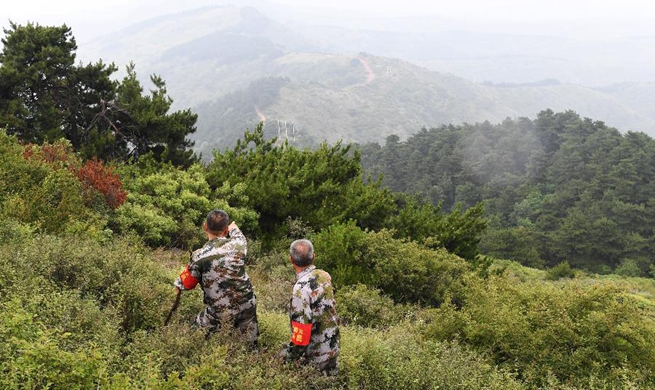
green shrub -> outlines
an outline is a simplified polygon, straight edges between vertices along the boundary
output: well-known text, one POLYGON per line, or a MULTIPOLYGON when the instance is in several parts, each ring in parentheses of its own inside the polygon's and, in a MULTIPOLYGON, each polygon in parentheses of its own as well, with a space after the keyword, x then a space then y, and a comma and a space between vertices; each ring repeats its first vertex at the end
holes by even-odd
POLYGON ((380 291, 361 284, 348 286, 337 291, 336 299, 338 303, 337 307, 340 323, 344 324, 380 328, 384 328, 397 323, 401 321, 408 312, 409 308, 399 305, 395 305, 392 299, 386 296, 381 295, 380 291))
POLYGON ((337 287, 360 283, 369 285, 379 289, 391 297, 397 302, 415 302, 435 305, 441 303, 447 291, 459 291, 462 286, 462 278, 469 270, 468 263, 442 249, 433 250, 417 243, 393 238, 393 232, 385 230, 378 232, 363 232, 351 223, 334 225, 314 237, 316 249, 316 262, 318 266, 330 272, 337 287))
POLYGON ((275 252, 271 255, 259 258, 257 266, 248 270, 258 302, 258 307, 267 310, 287 311, 288 307, 288 303, 295 279, 295 272, 289 261, 289 256, 275 252))
POLYGON ((231 219, 237 221, 242 229, 246 230, 254 224, 258 217, 254 212, 246 209, 230 207, 226 201, 221 199, 214 199, 205 178, 204 168, 197 164, 185 170, 168 166, 151 173, 143 173, 136 167, 123 167, 122 172, 129 193, 127 202, 117 209, 117 215, 113 221, 119 232, 137 232, 149 246, 156 246, 177 247, 185 249, 201 246, 206 239, 201 228, 204 219, 209 211, 216 208, 225 209, 230 215, 231 219))
POLYGON ((369 259, 364 258, 366 247, 366 233, 355 225, 355 220, 346 223, 333 225, 313 237, 313 243, 315 247, 316 261, 317 266, 326 270, 331 274, 334 284, 338 287, 360 283, 367 284, 372 282, 372 275, 368 265, 369 259))
POLYGON ((90 194, 89 190, 76 175, 77 170, 81 165, 80 160, 74 155, 68 142, 64 141, 39 146, 35 145, 19 145, 15 138, 0 134, 0 218, 9 218, 33 226, 38 230, 49 233, 91 237, 100 235, 107 223, 106 217, 85 202, 90 194))
POLYGON ((10 366, 3 369, 3 378, 0 382, 4 389, 32 388, 81 389, 95 388, 99 378, 105 368, 102 355, 92 352, 78 351, 74 352, 62 351, 57 344, 57 340, 62 335, 54 334, 43 334, 40 338, 27 342, 20 340, 12 340, 12 346, 19 352, 12 356, 14 360, 10 366))
POLYGON ((564 261, 553 267, 548 269, 546 279, 549 280, 558 280, 564 278, 568 278, 572 279, 575 278, 575 271, 571 267, 567 261, 564 261))
POLYGON ((467 350, 456 343, 441 343, 429 340, 423 341, 409 330, 409 325, 405 324, 381 332, 363 328, 345 328, 342 332, 341 372, 347 379, 349 389, 518 389, 524 388, 509 373, 498 369, 473 352, 467 350))
POLYGON ((172 282, 175 275, 153 261, 143 249, 128 239, 119 239, 104 246, 93 240, 39 236, 23 245, 20 250, 8 246, 0 255, 0 261, 19 265, 18 275, 45 281, 61 289, 75 290, 80 297, 96 300, 101 308, 114 310, 121 330, 127 332, 139 329, 148 329, 160 325, 173 294, 172 282))
POLYGON ((490 355, 501 367, 518 372, 521 379, 535 387, 545 386, 551 377, 557 381, 583 387, 592 379, 618 386, 628 380, 645 386, 655 385, 647 375, 655 369, 655 329, 644 314, 640 305, 616 289, 597 285, 586 286, 574 283, 563 284, 521 283, 492 276, 486 283, 469 281, 466 304, 459 310, 449 304, 425 313, 423 334, 430 339, 456 339, 490 355))
POLYGON ((624 258, 617 267, 614 272, 618 275, 622 276, 631 277, 638 277, 642 276, 642 271, 634 259, 624 258))
POLYGON ((7 244, 19 243, 29 238, 34 234, 35 230, 34 226, 10 219, 0 218, 0 242, 7 244))

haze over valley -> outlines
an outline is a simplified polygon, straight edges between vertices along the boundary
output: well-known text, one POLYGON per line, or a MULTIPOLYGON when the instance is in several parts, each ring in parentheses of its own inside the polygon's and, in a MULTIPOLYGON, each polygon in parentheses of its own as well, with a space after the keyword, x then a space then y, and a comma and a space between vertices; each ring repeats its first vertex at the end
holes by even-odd
POLYGON ((399 17, 394 25, 390 17, 361 17, 358 25, 353 17, 340 20, 328 11, 320 17, 307 17, 301 9, 264 2, 251 2, 252 6, 214 5, 168 13, 132 24, 113 32, 108 31, 89 41, 78 43, 78 58, 86 62, 99 59, 116 63, 122 71, 131 60, 145 86, 152 73, 162 76, 177 109, 189 107, 199 115, 196 133, 190 136, 196 143, 194 150, 208 158, 213 148, 228 148, 248 129, 264 119, 266 136, 281 136, 299 145, 312 146, 322 141, 381 142, 392 133, 404 139, 425 127, 486 121, 497 123, 507 118, 534 117, 543 109, 572 110, 583 116, 602 121, 624 132, 630 130, 655 134, 655 86, 650 65, 655 59, 654 36, 599 36, 595 39, 578 35, 565 35, 557 31, 551 33, 484 32, 472 27, 469 31, 447 29, 468 27, 448 17, 426 16, 399 17))

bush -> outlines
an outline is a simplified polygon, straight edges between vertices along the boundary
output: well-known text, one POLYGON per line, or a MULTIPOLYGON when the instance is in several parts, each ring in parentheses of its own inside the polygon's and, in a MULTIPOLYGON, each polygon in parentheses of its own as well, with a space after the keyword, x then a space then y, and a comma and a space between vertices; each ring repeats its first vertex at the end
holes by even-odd
POLYGON ((524 283, 510 282, 502 278, 492 277, 485 283, 469 283, 465 305, 460 309, 448 305, 422 313, 426 316, 422 333, 431 340, 455 339, 474 347, 480 352, 488 354, 502 367, 518 373, 520 378, 535 387, 544 386, 551 380, 587 388, 590 381, 610 383, 610 387, 619 386, 626 381, 632 381, 646 387, 655 385, 648 373, 655 371, 655 330, 636 302, 616 289, 597 285, 585 286, 573 283, 563 284, 524 283))
POLYGON ((558 280, 564 278, 568 278, 572 279, 575 278, 575 271, 571 267, 567 261, 564 261, 553 267, 548 269, 546 279, 549 280, 558 280))
POLYGON ((337 291, 336 299, 338 303, 337 307, 340 323, 344 324, 378 328, 385 328, 400 322, 408 312, 408 308, 399 305, 395 305, 392 299, 386 296, 381 295, 379 290, 374 289, 362 284, 352 286, 348 286, 337 291))
POLYGON ((642 271, 634 259, 624 258, 617 267, 614 272, 618 275, 628 277, 638 277, 642 276, 642 271))
POLYGON ((27 224, 23 223, 10 219, 6 219, 0 218, 0 242, 6 244, 10 244, 19 243, 31 237, 35 233, 35 228, 27 224))
POLYGON ((75 172, 79 180, 83 185, 86 202, 91 205, 99 203, 94 201, 98 194, 102 198, 102 202, 111 209, 115 209, 125 202, 128 193, 122 189, 122 185, 118 175, 114 174, 111 168, 105 166, 100 160, 94 159, 85 162, 75 172))
POLYGON ((318 266, 330 272, 337 287, 361 283, 379 289, 391 297, 397 302, 410 302, 437 305, 442 302, 447 291, 453 291, 456 295, 462 286, 462 278, 469 270, 469 266, 464 260, 441 249, 433 250, 417 243, 393 238, 393 232, 385 230, 378 232, 363 232, 351 223, 334 225, 314 237, 316 250, 316 262, 318 266))
POLYGON ((13 300, 8 302, 0 303, 0 308, 3 313, 0 324, 0 335, 4 341, 0 349, 0 370, 3 374, 0 378, 0 386, 4 389, 44 388, 81 389, 96 388, 106 372, 106 364, 101 353, 97 350, 83 350, 67 351, 60 346, 60 341, 66 339, 66 334, 46 328, 34 320, 35 315, 25 312, 17 300, 13 300))
MULTIPOLYGON (((7 246, 0 256, 0 262, 11 265, 22 278, 36 280, 32 288, 39 292, 38 283, 52 284, 59 289, 72 290, 82 298, 95 300, 100 308, 113 311, 120 330, 128 333, 138 329, 150 329, 160 325, 170 304, 173 293, 172 283, 174 275, 155 263, 141 248, 128 239, 122 239, 103 245, 91 240, 39 236, 21 245, 19 250, 7 246)), ((24 281, 14 281, 19 287, 24 281)))
POLYGON ((20 146, 14 137, 9 137, 0 132, 0 200, 0 218, 10 218, 20 222, 34 226, 37 230, 50 233, 92 237, 101 236, 106 224, 105 209, 96 210, 94 205, 84 203, 92 193, 75 175, 82 162, 74 155, 68 142, 62 141, 52 144, 20 146))
POLYGON ((370 259, 364 258, 367 234, 356 226, 352 220, 344 224, 336 224, 312 237, 315 248, 316 258, 316 264, 330 273, 334 284, 338 287, 356 284, 367 284, 372 283, 372 275, 369 264, 370 259))
POLYGON ((117 216, 112 222, 117 226, 117 230, 124 233, 132 231, 143 237, 146 244, 155 247, 161 246, 188 249, 202 245, 206 239, 201 227, 205 217, 210 210, 218 208, 226 210, 232 219, 238 222, 243 231, 250 229, 259 216, 250 210, 230 207, 225 200, 212 198, 211 190, 205 179, 203 167, 196 164, 186 170, 170 167, 163 168, 159 171, 144 174, 136 167, 123 167, 122 172, 129 194, 126 203, 117 209, 117 216))
POLYGON ((522 385, 513 379, 508 372, 495 368, 478 355, 465 349, 456 343, 441 343, 429 340, 423 341, 409 330, 409 325, 405 324, 382 332, 359 328, 345 328, 342 333, 341 374, 346 377, 349 389, 479 389, 523 389, 522 385))

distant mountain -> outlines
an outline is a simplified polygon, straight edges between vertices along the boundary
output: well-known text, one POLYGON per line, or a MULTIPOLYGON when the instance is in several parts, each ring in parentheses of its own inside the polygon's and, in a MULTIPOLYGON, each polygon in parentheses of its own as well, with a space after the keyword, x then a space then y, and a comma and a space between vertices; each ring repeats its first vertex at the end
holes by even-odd
POLYGON ((198 131, 193 136, 198 151, 208 158, 212 149, 230 147, 246 128, 251 128, 264 119, 266 135, 286 138, 301 145, 312 145, 324 140, 354 142, 381 141, 392 133, 404 138, 425 127, 483 121, 499 122, 508 117, 532 116, 546 108, 558 111, 570 109, 624 131, 633 130, 655 134, 655 86, 643 83, 626 83, 600 88, 561 83, 551 77, 543 82, 527 82, 518 74, 508 80, 516 82, 477 83, 449 74, 436 72, 412 62, 360 52, 366 48, 415 59, 424 65, 439 58, 465 58, 482 66, 493 66, 500 72, 512 71, 495 51, 514 38, 514 52, 501 54, 526 62, 526 67, 540 66, 556 75, 562 74, 556 58, 549 57, 560 44, 577 51, 577 42, 564 42, 560 38, 458 33, 406 33, 362 31, 280 24, 250 7, 224 6, 203 8, 146 21, 93 42, 85 52, 119 64, 134 60, 139 74, 144 79, 151 73, 158 73, 165 79, 176 108, 191 107, 199 114, 198 131), (475 59, 482 52, 486 59, 475 59), (534 55, 535 61, 525 60, 534 55))
POLYGON ((255 81, 245 89, 197 106, 194 110, 199 114, 198 131, 194 136, 198 148, 206 157, 211 149, 229 146, 242 134, 245 127, 252 128, 261 120, 266 119, 265 132, 271 136, 277 136, 280 125, 280 136, 301 144, 311 144, 325 140, 334 143, 341 139, 347 142, 379 142, 392 133, 403 139, 425 127, 433 127, 442 124, 489 121, 495 123, 500 122, 506 118, 533 117, 543 109, 550 108, 556 111, 572 109, 581 115, 604 121, 625 130, 655 130, 655 122, 652 116, 637 113, 620 94, 625 88, 612 93, 587 87, 550 82, 521 85, 486 85, 470 82, 457 77, 437 73, 404 61, 363 54, 357 57, 340 56, 321 54, 290 54, 275 59, 275 74, 282 78, 266 78, 255 81), (317 76, 322 82, 311 79, 311 75, 317 76))
MULTIPOLYGON (((293 27, 304 36, 314 41, 320 50, 343 53, 354 53, 363 51, 380 56, 404 59, 442 73, 451 73, 472 81, 515 82, 529 82, 549 78, 556 78, 566 83, 581 84, 591 86, 602 86, 620 81, 641 82, 655 79, 655 73, 651 65, 655 60, 655 36, 616 37, 612 39, 582 40, 554 35, 539 35, 487 33, 460 30, 416 31, 353 29, 298 24, 293 27)), ((416 19, 415 24, 427 23, 444 24, 445 20, 416 19)))

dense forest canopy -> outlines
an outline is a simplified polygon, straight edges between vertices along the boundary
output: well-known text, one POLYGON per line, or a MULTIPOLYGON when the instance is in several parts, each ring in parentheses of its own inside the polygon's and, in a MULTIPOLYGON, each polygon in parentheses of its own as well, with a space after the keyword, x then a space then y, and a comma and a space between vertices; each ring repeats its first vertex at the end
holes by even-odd
POLYGON ((535 120, 521 118, 497 124, 484 123, 424 129, 404 142, 393 136, 387 138, 385 145, 369 144, 361 146, 362 163, 365 172, 375 177, 383 175, 382 184, 394 191, 420 194, 449 211, 458 204, 469 207, 483 202, 490 222, 480 247, 483 253, 500 258, 512 259, 533 267, 553 266, 565 260, 575 267, 601 272, 608 272, 618 267, 637 275, 654 275, 655 231, 655 140, 642 133, 628 132, 624 134, 599 122, 578 116, 574 111, 557 113, 547 110, 540 113, 535 120))

